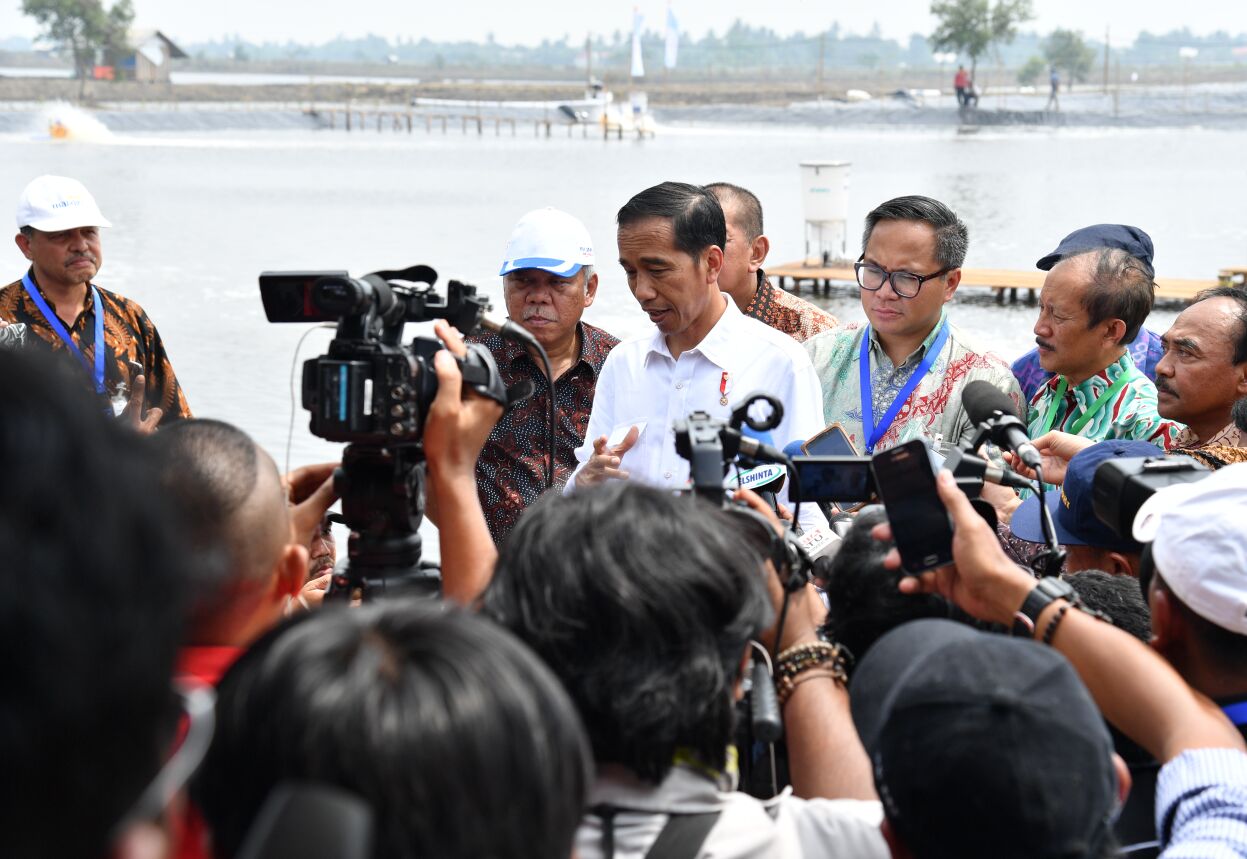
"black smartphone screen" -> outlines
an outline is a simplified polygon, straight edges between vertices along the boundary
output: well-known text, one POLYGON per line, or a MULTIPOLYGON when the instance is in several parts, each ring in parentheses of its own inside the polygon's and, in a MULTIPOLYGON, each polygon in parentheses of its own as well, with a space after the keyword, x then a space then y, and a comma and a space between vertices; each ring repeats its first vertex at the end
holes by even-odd
POLYGON ((884 503, 895 541, 901 556, 904 573, 916 574, 951 562, 952 529, 947 512, 936 491, 935 474, 926 441, 918 439, 876 454, 872 459, 876 487, 884 503))
POLYGON ((874 484, 870 458, 858 456, 796 456, 791 459, 798 478, 792 490, 796 500, 797 485, 799 485, 799 500, 806 502, 829 502, 842 506, 869 500, 874 496, 874 484))
POLYGON ((802 445, 802 452, 811 456, 854 456, 858 454, 847 434, 839 423, 835 423, 821 431, 802 445))

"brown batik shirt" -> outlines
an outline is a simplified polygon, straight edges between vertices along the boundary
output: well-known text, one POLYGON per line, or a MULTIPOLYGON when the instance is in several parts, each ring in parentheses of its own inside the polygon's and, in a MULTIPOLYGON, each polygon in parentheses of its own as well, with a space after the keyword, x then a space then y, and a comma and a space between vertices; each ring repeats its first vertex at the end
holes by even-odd
MULTIPOLYGON (((493 334, 467 338, 488 348, 496 360, 502 380, 508 387, 527 380, 534 384, 534 395, 512 406, 495 425, 479 457, 476 470, 477 490, 493 540, 499 543, 514 526, 523 512, 547 489, 547 450, 550 386, 547 378, 524 347, 493 334)), ((580 357, 554 384, 556 412, 554 487, 556 492, 562 488, 577 465, 575 450, 582 445, 592 409, 597 380, 606 357, 620 340, 602 329, 579 322, 580 357)))
POLYGON ((754 318, 802 342, 817 334, 835 327, 839 324, 837 318, 825 310, 801 298, 771 284, 764 271, 758 270, 758 290, 743 314, 754 318))
MULTIPOLYGON (((162 422, 192 417, 184 395, 175 375, 156 327, 137 303, 97 286, 104 309, 105 371, 105 394, 111 397, 122 383, 130 391, 133 381, 129 360, 141 364, 146 386, 145 404, 148 409, 158 407, 163 410, 162 422)), ((17 281, 0 289, 0 318, 12 323, 25 323, 27 327, 26 348, 45 348, 78 364, 68 348, 25 291, 22 281, 17 281)), ((73 323, 65 327, 87 361, 93 364, 95 356, 95 308, 92 293, 88 290, 83 309, 73 323)), ((29 274, 34 282, 33 269, 29 274)))

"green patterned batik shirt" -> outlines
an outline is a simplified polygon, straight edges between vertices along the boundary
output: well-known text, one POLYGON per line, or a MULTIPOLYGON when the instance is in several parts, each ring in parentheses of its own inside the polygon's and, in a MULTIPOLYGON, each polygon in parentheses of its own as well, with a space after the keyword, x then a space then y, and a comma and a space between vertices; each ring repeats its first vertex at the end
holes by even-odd
POLYGON ((1136 368, 1127 350, 1118 361, 1075 386, 1068 385, 1059 402, 1056 397, 1062 376, 1054 376, 1039 390, 1031 401, 1028 416, 1028 431, 1032 438, 1042 435, 1049 422, 1049 409, 1058 410, 1051 421, 1051 429, 1071 432, 1100 396, 1124 374, 1130 374, 1130 380, 1083 425, 1076 435, 1094 440, 1115 439, 1129 439, 1147 441, 1169 450, 1175 445, 1185 425, 1164 419, 1158 413, 1157 393, 1154 383, 1136 368))

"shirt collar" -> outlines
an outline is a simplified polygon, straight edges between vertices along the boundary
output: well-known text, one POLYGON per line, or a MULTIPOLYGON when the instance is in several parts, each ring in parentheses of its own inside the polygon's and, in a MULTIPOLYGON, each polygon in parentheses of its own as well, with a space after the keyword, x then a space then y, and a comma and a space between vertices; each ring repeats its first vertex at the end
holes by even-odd
MULTIPOLYGON (((745 318, 732 299, 720 292, 720 296, 725 303, 725 310, 712 328, 698 344, 690 349, 686 350, 686 354, 694 352, 700 353, 715 365, 725 369, 730 364, 733 353, 739 351, 739 342, 734 334, 741 321, 745 318)), ((665 335, 656 327, 649 346, 646 357, 647 363, 651 356, 657 355, 674 361, 666 342, 665 335)))
MULTIPOLYGON (((1122 374, 1135 371, 1135 365, 1129 351, 1127 349, 1120 358, 1100 371, 1077 385, 1069 386, 1068 390, 1071 395, 1077 391, 1093 398, 1097 396, 1117 381, 1122 374)), ((1057 388, 1063 376, 1058 374, 1053 376, 1048 382, 1048 387, 1053 390, 1057 388)))
MULTIPOLYGON (((946 320, 947 313, 946 309, 942 309, 939 319, 916 350, 910 353, 899 366, 905 366, 922 358, 927 350, 933 343, 946 320)), ((876 358, 882 355, 886 356, 875 329, 871 326, 869 327, 870 347, 876 358)))
MULTIPOLYGON (((503 344, 503 355, 512 367, 526 363, 536 367, 536 363, 526 347, 511 340, 500 337, 503 344)), ((578 340, 578 353, 576 361, 569 368, 568 372, 583 363, 596 375, 600 369, 600 362, 596 365, 586 357, 588 332, 583 322, 577 322, 578 340)))

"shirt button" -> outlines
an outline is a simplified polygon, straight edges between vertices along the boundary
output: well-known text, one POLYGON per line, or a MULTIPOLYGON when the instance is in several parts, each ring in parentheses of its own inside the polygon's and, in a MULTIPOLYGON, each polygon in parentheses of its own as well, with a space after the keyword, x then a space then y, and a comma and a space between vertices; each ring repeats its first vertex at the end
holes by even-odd
POLYGON ((664 478, 669 480, 672 476, 672 472, 668 471, 664 473, 664 478))
POLYGON ((681 381, 682 382, 677 382, 675 386, 677 390, 678 389, 682 389, 684 387, 684 383, 681 381))

